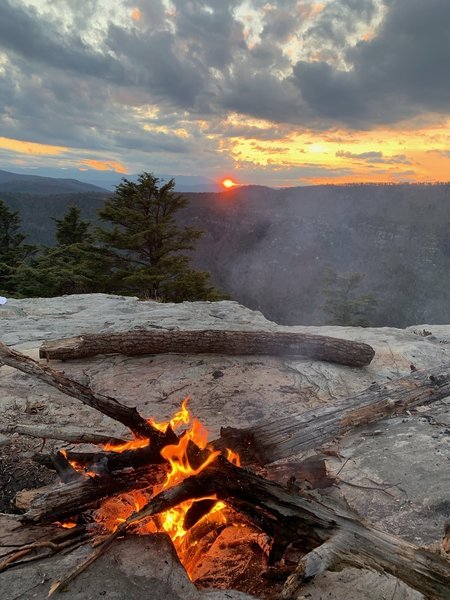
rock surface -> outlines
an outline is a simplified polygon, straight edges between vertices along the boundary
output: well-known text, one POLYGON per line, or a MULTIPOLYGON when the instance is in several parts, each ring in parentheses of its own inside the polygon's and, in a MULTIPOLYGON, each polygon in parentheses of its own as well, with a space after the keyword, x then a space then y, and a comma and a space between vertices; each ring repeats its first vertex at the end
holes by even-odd
MULTIPOLYGON (((186 395, 191 396, 190 408, 205 424, 214 438, 222 426, 242 427, 283 415, 292 414, 355 394, 375 382, 379 383, 409 374, 412 365, 418 369, 450 364, 450 325, 420 325, 403 330, 391 328, 282 327, 234 302, 166 304, 108 295, 96 294, 47 299, 10 300, 0 308, 0 340, 37 359, 41 341, 91 332, 123 331, 142 328, 195 329, 282 330, 323 334, 362 341, 372 345, 377 352, 370 366, 360 369, 295 357, 187 355, 168 355, 135 357, 105 356, 63 363, 52 361, 52 366, 104 393, 114 396, 125 403, 136 406, 144 415, 163 420, 171 415, 186 395)), ((450 515, 448 492, 450 488, 450 403, 448 399, 430 407, 419 408, 415 413, 384 421, 345 436, 335 448, 340 455, 329 459, 329 470, 339 473, 341 493, 351 505, 372 522, 419 545, 438 542, 442 534, 444 520, 450 515)), ((5 422, 74 424, 118 435, 125 433, 121 426, 78 402, 4 365, 0 370, 1 381, 0 418, 5 422)), ((393 579, 346 570, 340 574, 326 574, 304 588, 304 595, 313 600, 321 598, 347 598, 351 600, 380 600, 384 598, 415 600, 421 597, 393 579)), ((212 600, 228 597, 209 592, 201 598, 212 600)), ((30 451, 41 446, 41 440, 30 441, 30 451)), ((0 597, 4 588, 5 575, 0 576, 0 597)), ((12 570, 7 579, 18 577, 20 571, 12 570)), ((11 447, 6 444, 1 448, 4 454, 11 447)), ((65 595, 71 600, 82 596, 65 595)), ((122 599, 120 594, 107 597, 122 599)))

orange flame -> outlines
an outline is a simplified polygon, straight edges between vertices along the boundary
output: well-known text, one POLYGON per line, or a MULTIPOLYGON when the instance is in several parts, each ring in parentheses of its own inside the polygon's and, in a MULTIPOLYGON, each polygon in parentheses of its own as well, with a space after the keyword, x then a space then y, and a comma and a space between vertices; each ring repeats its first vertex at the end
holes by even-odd
POLYGON ((150 440, 147 438, 137 438, 135 439, 121 444, 117 444, 107 443, 103 445, 103 450, 108 451, 114 452, 121 453, 128 450, 134 450, 150 446, 150 440))
MULTIPOLYGON (((160 431, 166 432, 169 426, 175 431, 185 426, 186 429, 179 438, 178 443, 165 446, 161 451, 161 456, 168 461, 170 469, 163 484, 152 491, 152 497, 164 490, 179 483, 189 476, 197 475, 216 459, 220 452, 211 450, 207 447, 208 431, 198 419, 193 419, 187 406, 190 397, 186 397, 182 402, 180 410, 167 422, 157 422, 153 419, 148 419, 148 423, 160 431)), ((226 523, 224 512, 226 505, 214 495, 199 499, 188 500, 154 518, 150 518, 139 523, 138 532, 142 534, 154 533, 162 530, 168 533, 186 570, 189 575, 195 565, 189 551, 198 541, 195 537, 195 529, 206 522, 212 528, 226 523), (188 530, 184 528, 186 514, 196 501, 211 500, 211 509, 188 530)), ((96 513, 96 520, 109 530, 114 530, 132 514, 143 509, 151 498, 142 491, 135 491, 107 499, 96 513)), ((104 450, 116 452, 146 447, 150 442, 146 439, 137 439, 120 445, 108 444, 104 445, 104 450)), ((234 464, 240 466, 239 454, 227 449, 227 459, 234 464)), ((74 468, 85 473, 84 469, 74 461, 69 461, 74 468)))

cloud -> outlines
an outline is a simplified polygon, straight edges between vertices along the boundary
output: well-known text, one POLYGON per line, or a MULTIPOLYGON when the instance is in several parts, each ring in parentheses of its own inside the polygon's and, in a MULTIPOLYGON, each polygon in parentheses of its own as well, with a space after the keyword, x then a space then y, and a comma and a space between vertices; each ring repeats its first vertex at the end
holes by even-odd
POLYGON ((377 33, 373 39, 360 42, 346 51, 346 60, 352 66, 347 70, 340 69, 323 62, 311 63, 299 60, 293 69, 294 81, 309 107, 322 117, 354 127, 369 127, 375 124, 396 122, 419 114, 423 111, 449 112, 450 80, 448 76, 448 58, 450 54, 450 37, 447 32, 450 21, 450 3, 446 0, 393 0, 377 33))
POLYGON ((343 158, 354 159, 360 161, 364 161, 370 163, 395 164, 406 164, 408 165, 413 164, 411 160, 407 158, 406 154, 400 154, 394 155, 387 157, 380 151, 372 151, 360 153, 354 153, 347 151, 337 151, 335 156, 339 158, 343 158))

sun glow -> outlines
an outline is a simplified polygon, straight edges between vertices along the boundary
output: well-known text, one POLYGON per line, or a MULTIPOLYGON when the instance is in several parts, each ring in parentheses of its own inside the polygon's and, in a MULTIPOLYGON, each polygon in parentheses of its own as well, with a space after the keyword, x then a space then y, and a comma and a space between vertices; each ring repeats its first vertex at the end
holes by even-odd
POLYGON ((237 185, 232 179, 228 178, 225 179, 221 181, 222 185, 225 189, 229 189, 237 185))

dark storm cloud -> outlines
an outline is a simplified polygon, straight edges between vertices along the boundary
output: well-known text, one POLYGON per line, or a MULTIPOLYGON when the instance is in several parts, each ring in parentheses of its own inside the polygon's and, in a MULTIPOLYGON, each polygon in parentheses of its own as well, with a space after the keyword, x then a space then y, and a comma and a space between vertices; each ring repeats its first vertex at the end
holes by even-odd
POLYGON ((67 32, 51 23, 40 18, 34 9, 16 5, 7 0, 3 0, 0 4, 0 48, 14 53, 32 62, 43 63, 54 68, 74 71, 85 75, 98 76, 107 79, 120 80, 123 76, 123 69, 119 62, 109 56, 104 55, 90 47, 76 34, 67 32))
POLYGON ((362 127, 377 123, 387 123, 416 115, 424 111, 448 112, 450 101, 450 2, 446 0, 394 0, 375 38, 369 41, 360 42, 347 52, 346 59, 353 67, 348 71, 339 70, 323 62, 309 63, 301 61, 294 66, 294 80, 307 104, 320 116, 342 122, 354 127, 362 127))
POLYGON ((237 48, 246 49, 246 44, 243 35, 243 26, 233 17, 233 9, 241 3, 237 0, 226 1, 220 0, 172 0, 176 10, 176 17, 177 37, 186 42, 189 53, 199 59, 203 65, 220 69, 227 67, 233 60, 233 51, 237 48))
POLYGON ((157 31, 150 35, 147 31, 130 30, 114 25, 110 25, 108 33, 107 44, 121 59, 122 63, 126 66, 126 81, 133 85, 147 87, 156 98, 164 97, 173 101, 180 107, 192 107, 196 98, 204 88, 207 73, 204 66, 198 61, 190 57, 185 57, 178 47, 175 36, 167 31, 157 31))
POLYGON ((278 42, 287 42, 293 33, 294 34, 298 27, 300 14, 297 9, 297 0, 288 0, 277 4, 271 10, 266 11, 264 21, 264 26, 261 35, 262 40, 270 38, 278 42))

